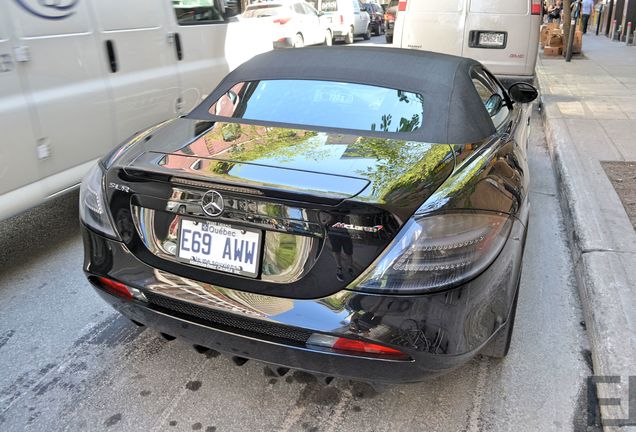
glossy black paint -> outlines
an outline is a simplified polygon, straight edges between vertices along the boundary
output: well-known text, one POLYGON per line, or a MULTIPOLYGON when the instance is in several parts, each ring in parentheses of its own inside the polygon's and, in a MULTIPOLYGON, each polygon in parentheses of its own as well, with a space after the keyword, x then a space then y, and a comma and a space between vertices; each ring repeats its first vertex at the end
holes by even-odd
POLYGON ((88 276, 107 276, 148 293, 155 293, 165 298, 187 300, 181 296, 181 288, 197 289, 211 299, 207 307, 242 317, 276 323, 293 329, 298 328, 310 333, 318 333, 372 341, 399 349, 410 357, 406 360, 366 357, 310 348, 291 340, 241 330, 201 320, 150 303, 122 300, 97 288, 98 293, 116 309, 132 320, 149 326, 169 335, 183 338, 193 343, 227 353, 315 373, 386 383, 402 383, 419 381, 427 377, 448 371, 463 364, 480 350, 506 322, 517 286, 524 246, 526 228, 521 221, 516 221, 509 239, 498 260, 476 279, 455 289, 427 295, 411 296, 389 296, 373 295, 344 290, 324 298, 308 300, 252 295, 173 275, 140 262, 120 243, 103 237, 83 227, 85 261, 84 268, 88 276), (301 323, 296 316, 304 316, 301 323))
POLYGON ((378 257, 402 226, 431 194, 450 176, 455 164, 455 150, 447 144, 433 144, 328 133, 225 123, 210 123, 182 118, 167 124, 133 146, 109 166, 105 184, 118 186, 107 189, 110 210, 119 232, 129 250, 143 262, 172 273, 221 286, 262 294, 295 298, 319 298, 342 290, 378 257), (178 263, 165 254, 158 256, 149 244, 149 237, 166 241, 182 217, 205 218, 199 203, 203 193, 211 189, 218 190, 231 208, 213 220, 223 223, 263 229, 266 237, 278 233, 309 237, 315 242, 314 255, 297 264, 307 269, 300 279, 247 278, 178 263), (154 228, 144 236, 140 235, 142 223, 136 215, 139 208, 153 211, 152 221, 144 224, 154 228), (383 227, 377 233, 336 228, 336 223, 363 227, 383 227), (344 261, 348 264, 339 280, 336 270, 344 261))
POLYGON ((107 204, 121 242, 110 240, 83 226, 85 253, 84 270, 91 281, 97 276, 109 277, 142 291, 150 301, 127 301, 114 297, 97 287, 98 293, 126 317, 164 332, 219 351, 311 372, 381 382, 413 382, 453 368, 468 360, 497 335, 508 319, 518 287, 528 219, 527 107, 513 103, 503 94, 510 111, 492 136, 471 144, 433 144, 383 138, 348 135, 316 130, 286 129, 236 123, 222 123, 183 118, 165 123, 140 134, 104 160, 107 204), (508 214, 513 223, 508 239, 495 261, 478 276, 462 285, 416 295, 378 295, 361 293, 350 284, 384 251, 409 218, 455 211, 484 211, 508 214), (203 192, 217 190, 228 204, 227 210, 214 221, 262 230, 265 239, 261 253, 265 264, 254 279, 179 263, 171 252, 180 218, 207 219, 199 204, 203 192), (305 346, 301 335, 315 333, 363 340, 399 349, 409 356, 407 361, 349 354, 305 346), (293 245, 284 253, 291 260, 284 265, 276 260, 283 243, 293 245), (342 224, 360 228, 382 227, 376 230, 342 228, 342 224), (337 272, 344 267, 352 271, 337 272))

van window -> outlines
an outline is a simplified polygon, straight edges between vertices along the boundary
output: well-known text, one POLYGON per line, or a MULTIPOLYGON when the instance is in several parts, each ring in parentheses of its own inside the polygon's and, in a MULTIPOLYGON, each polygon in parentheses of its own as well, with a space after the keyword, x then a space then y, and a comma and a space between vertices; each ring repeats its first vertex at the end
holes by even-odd
POLYGON ((529 14, 530 0, 471 0, 470 5, 470 11, 475 13, 504 14, 529 14))
POLYGON ((133 29, 156 28, 161 26, 161 10, 157 8, 155 0, 109 0, 107 1, 98 1, 93 3, 95 7, 102 30, 107 31, 111 31, 133 29))
POLYGON ((179 25, 193 25, 223 23, 241 13, 241 0, 172 0, 173 6, 177 19, 179 25))
POLYGON ((395 89, 352 83, 304 80, 263 80, 237 84, 228 93, 213 104, 209 111, 212 115, 261 121, 355 130, 386 132, 410 132, 422 127, 423 107, 423 97, 418 94, 395 89))
POLYGON ((432 12, 449 13, 462 11, 465 0, 417 0, 408 2, 408 12, 432 12))

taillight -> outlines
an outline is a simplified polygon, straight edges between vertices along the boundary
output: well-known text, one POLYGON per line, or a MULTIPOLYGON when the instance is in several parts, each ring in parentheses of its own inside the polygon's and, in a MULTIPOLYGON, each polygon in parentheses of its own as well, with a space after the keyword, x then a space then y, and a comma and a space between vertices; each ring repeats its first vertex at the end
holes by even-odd
POLYGON ((340 24, 344 24, 344 16, 342 15, 340 15, 340 24))
POLYGON ((406 11, 407 5, 407 0, 400 0, 398 6, 398 11, 406 11))
POLYGON ((119 282, 103 277, 97 277, 97 280, 101 288, 113 295, 129 300, 133 298, 132 294, 125 285, 119 282))
POLYGON ((396 349, 382 345, 377 344, 354 339, 351 339, 321 334, 313 334, 306 343, 309 346, 322 347, 337 351, 359 354, 370 354, 376 356, 380 356, 389 357, 397 359, 407 359, 408 355, 396 349))
POLYGON ((97 277, 94 279, 94 283, 104 290, 113 295, 124 299, 129 300, 136 299, 142 301, 147 302, 147 299, 143 293, 139 290, 135 288, 129 287, 124 284, 105 277, 97 277))
POLYGON ((540 15, 541 13, 542 8, 541 1, 539 0, 531 0, 531 14, 534 15, 540 15))
POLYGON ((512 221, 508 215, 488 212, 459 212, 425 216, 409 220, 400 233, 378 259, 356 280, 350 284, 349 289, 367 292, 386 294, 419 294, 454 287, 477 276, 492 264, 503 248, 511 231, 512 221))
POLYGON ((288 17, 284 18, 278 18, 273 20, 273 23, 283 25, 290 21, 291 19, 291 17, 288 17))

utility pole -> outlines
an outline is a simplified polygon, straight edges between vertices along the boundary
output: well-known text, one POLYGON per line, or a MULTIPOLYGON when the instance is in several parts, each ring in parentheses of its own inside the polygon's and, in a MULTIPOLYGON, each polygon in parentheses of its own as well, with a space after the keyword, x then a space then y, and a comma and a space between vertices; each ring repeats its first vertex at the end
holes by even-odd
MULTIPOLYGON (((571 6, 572 0, 562 0, 562 12, 563 34, 565 39, 564 42, 564 47, 569 47, 569 37, 571 22, 571 6)), ((563 57, 567 56, 567 49, 563 49, 563 57)))
POLYGON ((568 30, 568 36, 566 48, 565 52, 566 56, 566 62, 570 62, 572 57, 573 45, 577 19, 579 18, 582 5, 581 0, 578 0, 573 3, 568 30))

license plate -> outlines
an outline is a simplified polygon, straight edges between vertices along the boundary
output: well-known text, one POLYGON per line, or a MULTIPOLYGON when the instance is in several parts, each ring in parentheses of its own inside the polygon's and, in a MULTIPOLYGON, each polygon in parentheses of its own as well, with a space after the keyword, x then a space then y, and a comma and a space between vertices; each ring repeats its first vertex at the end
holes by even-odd
POLYGON ((178 256, 179 260, 193 265, 234 274, 251 277, 257 277, 260 259, 261 231, 247 228, 239 228, 228 225, 211 222, 182 219, 180 226, 178 256))
POLYGON ((503 47, 505 43, 505 33, 493 32, 483 32, 479 34, 479 45, 487 47, 503 47))

